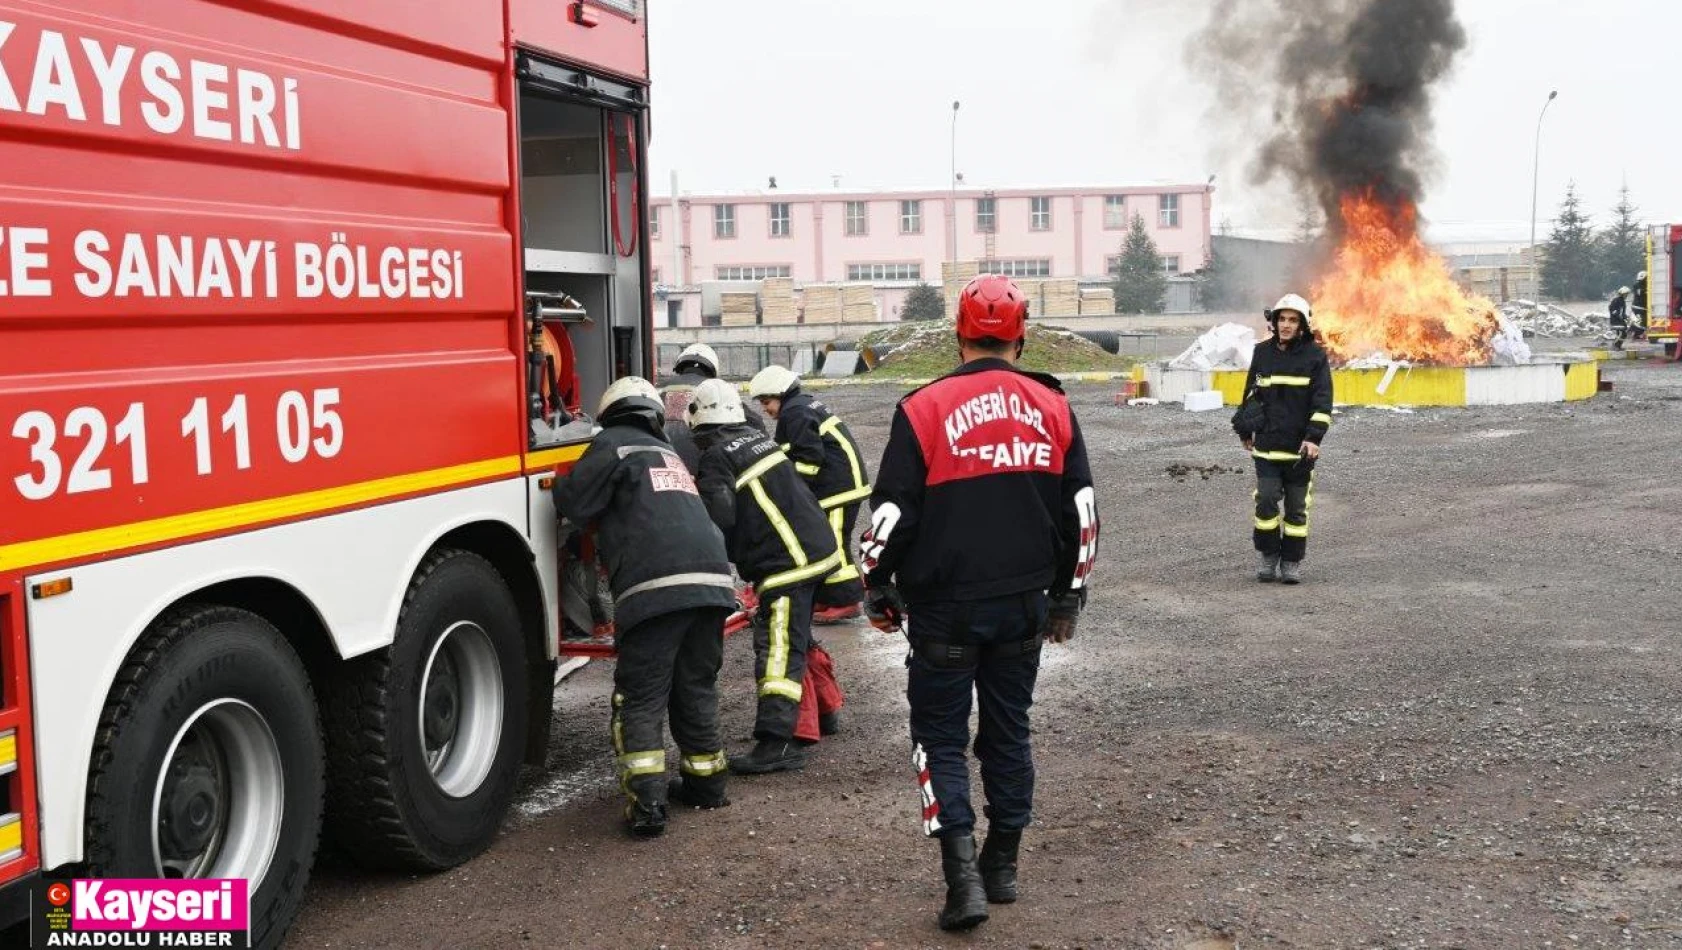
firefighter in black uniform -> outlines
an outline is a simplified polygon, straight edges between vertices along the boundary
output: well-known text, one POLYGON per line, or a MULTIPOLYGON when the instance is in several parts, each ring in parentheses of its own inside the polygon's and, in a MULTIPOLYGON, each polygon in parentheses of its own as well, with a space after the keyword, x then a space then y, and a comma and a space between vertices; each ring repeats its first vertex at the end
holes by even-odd
POLYGON ((803 768, 807 751, 794 739, 811 630, 812 606, 816 588, 833 572, 842 556, 825 517, 786 453, 768 437, 745 423, 739 390, 724 381, 710 380, 696 387, 689 413, 702 454, 699 480, 702 499, 726 539, 731 559, 742 576, 757 587, 760 599, 755 635, 758 704, 752 752, 731 761, 733 772, 752 774, 803 768))
POLYGON ((871 493, 868 468, 848 427, 821 402, 801 389, 799 378, 786 367, 771 364, 755 376, 748 386, 750 394, 776 423, 774 439, 792 459, 798 472, 806 479, 828 519, 844 557, 841 567, 827 578, 817 594, 816 624, 835 623, 859 617, 863 590, 859 574, 850 553, 852 533, 861 504, 871 493))
POLYGON ((651 838, 664 832, 668 800, 703 808, 726 806, 726 761, 718 730, 716 681, 722 664, 724 623, 736 603, 726 544, 701 500, 693 479, 662 432, 664 412, 659 392, 646 380, 629 376, 613 383, 601 399, 597 422, 603 427, 573 470, 556 480, 553 492, 558 511, 577 527, 593 527, 614 598, 618 648, 611 729, 621 783, 630 799, 626 818, 632 834, 651 838), (682 754, 679 778, 667 783, 663 726, 669 711, 672 735, 682 754))
MULTIPOLYGON (((692 475, 698 474, 700 450, 696 445, 686 415, 695 388, 706 380, 720 378, 720 361, 714 349, 704 343, 696 343, 685 348, 674 363, 672 375, 661 380, 660 391, 665 407, 665 435, 676 448, 692 475)), ((744 406, 744 413, 747 423, 762 432, 767 431, 764 422, 757 412, 744 406)))
POLYGON ((905 397, 897 408, 871 500, 873 519, 860 545, 870 619, 880 630, 898 629, 909 612, 908 695, 913 757, 921 785, 924 833, 940 838, 947 895, 939 921, 944 930, 968 929, 987 919, 987 903, 1016 900, 1017 855, 1023 829, 1030 823, 1034 780, 1028 718, 1044 640, 1062 644, 1073 636, 1096 555, 1099 523, 1085 447, 1077 422, 1055 378, 1016 369, 1025 342, 1027 301, 1011 280, 985 275, 970 283, 960 297, 957 330, 962 367, 905 397), (972 693, 979 699, 979 732, 974 746, 987 799, 988 833, 978 859, 966 756, 972 693))
POLYGON ((1312 337, 1310 303, 1297 294, 1288 294, 1266 316, 1275 334, 1256 345, 1244 389, 1244 400, 1233 419, 1234 430, 1254 459, 1257 474, 1253 542, 1259 554, 1258 581, 1300 584, 1300 566, 1306 552, 1313 493, 1313 474, 1322 442, 1332 422, 1333 386, 1328 357, 1312 337))
POLYGON ((1647 326, 1648 316, 1648 286, 1647 273, 1643 271, 1637 274, 1633 290, 1631 295, 1630 312, 1631 321, 1638 327, 1643 335, 1647 326))
POLYGON ((1613 349, 1622 350, 1626 337, 1630 336, 1629 324, 1628 301, 1630 293, 1630 288, 1626 286, 1620 288, 1609 303, 1609 325, 1617 331, 1613 349))

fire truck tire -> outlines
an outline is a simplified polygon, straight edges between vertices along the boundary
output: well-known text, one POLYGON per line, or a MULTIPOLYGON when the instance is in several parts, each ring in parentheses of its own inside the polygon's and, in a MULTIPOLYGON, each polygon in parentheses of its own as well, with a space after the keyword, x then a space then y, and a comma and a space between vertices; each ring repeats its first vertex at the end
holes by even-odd
POLYGON ((86 862, 90 876, 119 878, 192 877, 261 879, 250 899, 252 945, 277 948, 297 912, 314 860, 321 827, 324 783, 322 742, 310 680, 295 650, 271 624, 251 612, 225 607, 193 606, 168 613, 144 636, 116 677, 100 719, 90 771, 86 823, 86 862))
POLYGON ((470 552, 443 549, 425 559, 406 595, 391 648, 346 664, 327 686, 323 712, 328 753, 327 827, 336 842, 358 862, 371 867, 440 870, 462 864, 491 843, 512 800, 524 753, 529 694, 525 686, 525 650, 518 608, 503 578, 487 560, 470 552))

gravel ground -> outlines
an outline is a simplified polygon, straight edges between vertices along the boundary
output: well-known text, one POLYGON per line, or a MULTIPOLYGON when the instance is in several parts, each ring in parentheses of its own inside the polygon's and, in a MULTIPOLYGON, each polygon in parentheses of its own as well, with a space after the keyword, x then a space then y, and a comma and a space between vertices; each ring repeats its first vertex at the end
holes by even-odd
MULTIPOLYGON (((634 843, 621 835, 606 732, 610 670, 600 663, 571 678, 558 697, 556 750, 492 851, 457 871, 422 877, 365 874, 328 855, 289 947, 875 947, 1404 948, 1682 947, 1682 649, 1677 598, 1669 587, 1682 547, 1668 513, 1682 508, 1682 367, 1607 364, 1617 390, 1582 405, 1466 410, 1344 410, 1334 428, 1316 486, 1313 538, 1301 588, 1262 587, 1252 580, 1247 521, 1251 478, 1223 414, 1113 407, 1110 386, 1073 389, 1098 479, 1105 534, 1095 599, 1070 647, 1048 649, 1035 712, 1039 805, 1022 860, 1023 898, 966 938, 940 934, 933 923, 942 893, 936 845, 920 838, 903 698, 903 642, 857 626, 823 631, 849 695, 845 734, 826 741, 803 774, 734 779, 731 809, 676 814, 665 839, 634 843)), ((824 395, 874 455, 879 453, 896 390, 856 386, 824 395)), ((737 637, 728 646, 723 717, 731 748, 745 748, 750 727, 751 645, 737 637)))

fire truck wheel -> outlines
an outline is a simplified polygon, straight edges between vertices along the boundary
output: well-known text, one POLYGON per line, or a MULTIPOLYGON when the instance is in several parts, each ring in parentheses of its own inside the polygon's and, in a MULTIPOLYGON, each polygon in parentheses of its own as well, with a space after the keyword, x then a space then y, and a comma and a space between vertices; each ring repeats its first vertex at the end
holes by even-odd
POLYGON ((277 947, 298 909, 314 859, 322 820, 323 752, 310 680, 296 652, 273 626, 254 614, 233 608, 198 606, 169 613, 141 640, 117 676, 101 717, 90 772, 86 822, 88 872, 95 877, 244 878, 251 882, 251 934, 255 947, 277 947))
POLYGON ((323 709, 328 748, 328 829, 356 860, 371 866, 437 870, 459 865, 491 843, 513 796, 524 749, 527 714, 523 635, 517 607, 505 581, 490 563, 476 554, 448 549, 431 555, 422 565, 407 594, 391 648, 347 664, 329 685, 323 709))

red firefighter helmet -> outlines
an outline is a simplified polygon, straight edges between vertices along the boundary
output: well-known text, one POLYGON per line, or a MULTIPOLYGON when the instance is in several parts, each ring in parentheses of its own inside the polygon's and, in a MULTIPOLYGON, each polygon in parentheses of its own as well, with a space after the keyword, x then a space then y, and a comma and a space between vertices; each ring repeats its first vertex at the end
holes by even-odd
POLYGON ((964 339, 992 338, 1008 342, 1023 340, 1028 312, 1028 301, 1013 281, 1004 275, 982 275, 972 280, 963 290, 959 299, 956 326, 957 335, 964 339))

